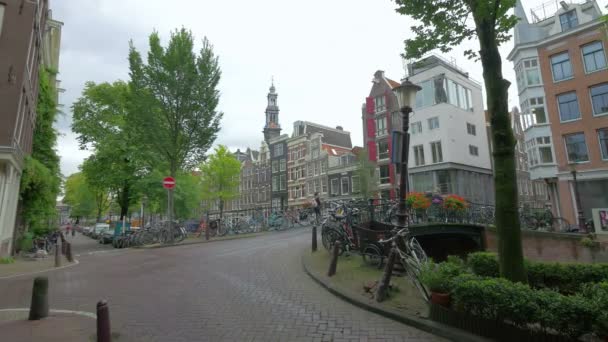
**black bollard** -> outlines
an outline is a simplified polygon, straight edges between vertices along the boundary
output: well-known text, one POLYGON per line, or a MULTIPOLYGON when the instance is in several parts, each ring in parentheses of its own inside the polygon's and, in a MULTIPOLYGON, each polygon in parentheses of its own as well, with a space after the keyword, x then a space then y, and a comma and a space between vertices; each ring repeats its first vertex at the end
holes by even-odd
POLYGON ((377 302, 381 302, 385 300, 387 296, 387 293, 391 278, 394 264, 395 263, 396 255, 394 248, 391 248, 386 265, 385 266, 383 274, 380 283, 379 283, 375 294, 375 298, 377 302))
POLYGON ((58 244, 56 244, 55 249, 55 267, 60 267, 61 265, 61 257, 60 250, 58 244))
POLYGON ((341 245, 340 241, 336 241, 333 246, 332 252, 329 269, 327 275, 330 277, 336 274, 337 264, 339 253, 339 251, 341 247, 341 245))
POLYGON ((62 238, 61 247, 61 254, 64 255, 66 254, 67 246, 67 242, 66 240, 62 238))
POLYGON ((70 263, 74 261, 72 254, 71 247, 71 243, 68 242, 66 248, 66 256, 69 263, 70 261, 70 263))
POLYGON ((48 300, 48 277, 36 277, 34 280, 31 303, 30 307, 29 316, 29 320, 39 320, 48 316, 49 311, 48 300))
POLYGON ((109 309, 106 301, 102 300, 97 303, 97 342, 111 342, 111 331, 109 313, 109 309))
POLYGON ((312 252, 316 252, 317 250, 317 228, 315 223, 312 228, 312 252))

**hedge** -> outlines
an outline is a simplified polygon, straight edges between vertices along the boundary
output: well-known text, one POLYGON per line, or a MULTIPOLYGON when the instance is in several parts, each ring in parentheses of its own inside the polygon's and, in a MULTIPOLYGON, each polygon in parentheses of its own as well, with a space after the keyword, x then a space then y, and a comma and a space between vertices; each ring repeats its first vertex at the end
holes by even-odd
POLYGON ((455 310, 492 320, 496 320, 505 322, 528 329, 537 329, 548 331, 575 338, 592 331, 601 336, 606 332, 606 314, 608 307, 608 283, 586 290, 586 295, 580 295, 566 296, 556 292, 542 289, 538 290, 524 284, 511 282, 501 278, 486 278, 469 274, 465 274, 454 279, 451 293, 453 306, 455 310), (598 293, 606 297, 598 298, 598 293))
MULTIPOLYGON (((596 283, 608 281, 608 264, 571 264, 547 263, 526 261, 526 269, 530 286, 537 289, 553 289, 563 294, 573 294, 578 292, 584 283, 596 283)), ((498 259, 496 253, 484 252, 471 253, 467 258, 467 264, 473 273, 480 276, 489 277, 499 277, 499 272, 498 259)))

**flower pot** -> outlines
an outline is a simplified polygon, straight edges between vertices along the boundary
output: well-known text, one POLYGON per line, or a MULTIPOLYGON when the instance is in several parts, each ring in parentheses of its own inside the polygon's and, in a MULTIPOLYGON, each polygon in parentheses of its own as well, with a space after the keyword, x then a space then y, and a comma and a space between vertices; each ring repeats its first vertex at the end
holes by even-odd
POLYGON ((431 292, 431 302, 435 304, 440 305, 446 308, 450 306, 451 298, 449 293, 443 293, 431 292))

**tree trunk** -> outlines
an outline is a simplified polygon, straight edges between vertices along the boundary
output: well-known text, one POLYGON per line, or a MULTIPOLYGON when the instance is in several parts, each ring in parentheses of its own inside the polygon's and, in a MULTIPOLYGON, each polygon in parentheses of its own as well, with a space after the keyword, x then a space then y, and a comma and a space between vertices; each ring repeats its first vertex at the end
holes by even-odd
POLYGON ((120 197, 119 196, 120 214, 120 221, 122 221, 124 217, 126 217, 128 213, 129 206, 130 188, 129 184, 126 182, 124 182, 120 197))
POLYGON ((486 18, 480 20, 476 18, 477 30, 480 42, 480 53, 487 96, 487 105, 491 120, 491 126, 493 147, 495 199, 496 201, 495 222, 498 233, 498 246, 500 269, 501 276, 515 282, 528 282, 524 266, 520 225, 518 217, 518 204, 516 174, 514 151, 516 142, 511 126, 508 107, 508 88, 510 83, 503 78, 502 72, 501 57, 498 49, 494 31, 494 22, 486 18))

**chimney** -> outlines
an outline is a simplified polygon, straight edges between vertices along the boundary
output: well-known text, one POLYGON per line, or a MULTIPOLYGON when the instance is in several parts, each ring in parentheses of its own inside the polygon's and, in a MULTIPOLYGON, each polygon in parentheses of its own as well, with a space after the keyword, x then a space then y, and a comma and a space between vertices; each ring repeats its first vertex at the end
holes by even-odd
POLYGON ((343 131, 343 127, 341 126, 336 126, 336 129, 342 131, 343 131))

